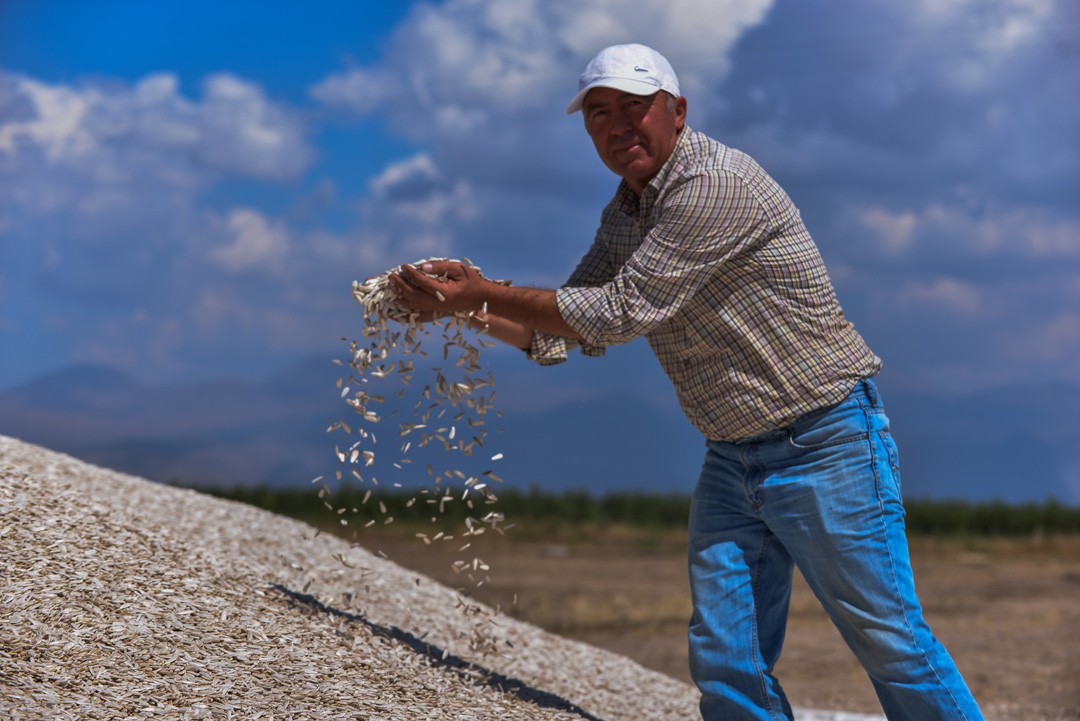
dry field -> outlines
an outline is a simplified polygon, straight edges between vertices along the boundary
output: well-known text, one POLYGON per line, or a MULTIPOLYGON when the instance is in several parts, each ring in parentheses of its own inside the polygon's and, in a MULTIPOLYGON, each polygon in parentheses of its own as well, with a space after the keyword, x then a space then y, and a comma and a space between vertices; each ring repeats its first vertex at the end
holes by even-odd
MULTIPOLYGON (((1080 538, 1044 539, 914 540, 912 552, 919 592, 932 628, 953 654, 990 721, 1075 721, 1080 718, 1080 538)), ((490 539, 479 552, 492 566, 491 581, 474 592, 480 599, 545 629, 629 656, 647 667, 689 682, 684 635, 690 609, 681 536, 641 538, 636 532, 592 534, 555 543, 513 539, 513 530, 506 537, 490 539)), ((801 579, 797 577, 785 650, 778 672, 794 706, 880 714, 872 687, 801 579)), ((461 584, 443 557, 411 538, 369 535, 360 540, 373 549, 380 549, 397 562, 452 586, 461 584)))
MULTIPOLYGON (((457 543, 426 546, 394 526, 395 537, 368 534, 361 540, 407 567, 392 563, 310 526, 247 506, 134 478, 0 436, 0 608, 0 719, 164 718, 397 719, 690 719, 696 716, 694 689, 685 683, 683 633, 688 610, 680 538, 596 531, 514 533, 472 539, 494 573, 474 594, 533 624, 489 612, 423 575, 460 585, 450 566, 457 543)), ((930 620, 958 658, 993 721, 1077 721, 1077 589, 1080 584, 1080 539, 1037 542, 917 543, 915 556, 930 620)), ((783 675, 796 706, 875 713, 868 685, 801 585, 797 590, 783 675)), ((851 714, 801 712, 802 721, 852 719, 851 714)))

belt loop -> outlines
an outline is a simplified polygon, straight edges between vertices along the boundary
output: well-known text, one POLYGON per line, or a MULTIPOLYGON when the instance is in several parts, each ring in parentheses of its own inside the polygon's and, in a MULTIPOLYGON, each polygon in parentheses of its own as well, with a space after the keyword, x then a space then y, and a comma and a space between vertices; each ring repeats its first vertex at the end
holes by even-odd
POLYGON ((871 376, 860 381, 863 390, 870 402, 872 407, 875 407, 879 405, 879 394, 875 383, 871 376))

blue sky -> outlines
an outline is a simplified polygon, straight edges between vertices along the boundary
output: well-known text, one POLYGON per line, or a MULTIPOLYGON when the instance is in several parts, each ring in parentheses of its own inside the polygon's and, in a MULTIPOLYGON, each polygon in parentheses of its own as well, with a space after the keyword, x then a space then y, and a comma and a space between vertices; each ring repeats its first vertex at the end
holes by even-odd
MULTIPOLYGON (((558 286, 585 249, 616 180, 598 161, 577 117, 562 114, 581 69, 598 48, 614 42, 645 41, 672 60, 690 102, 689 124, 751 154, 788 189, 822 249, 845 309, 884 361, 888 389, 963 395, 1037 384, 1080 384, 1080 8, 1067 0, 840 0, 451 1, 438 3, 78 2, 41 1, 0 3, 0 390, 81 361, 113 365, 155 384, 216 377, 267 376, 303 356, 339 353, 341 336, 354 335, 360 317, 349 292, 351 282, 407 260, 435 255, 471 258, 489 275, 525 284, 558 286)), ((511 402, 531 404, 610 391, 669 409, 675 403, 665 381, 640 341, 600 362, 581 359, 547 375, 525 368, 509 349, 495 352, 511 402)))

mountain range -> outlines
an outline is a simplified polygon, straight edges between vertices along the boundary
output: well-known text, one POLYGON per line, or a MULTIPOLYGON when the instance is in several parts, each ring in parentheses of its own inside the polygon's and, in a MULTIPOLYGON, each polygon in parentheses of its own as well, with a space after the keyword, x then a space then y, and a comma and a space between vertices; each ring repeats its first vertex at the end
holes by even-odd
MULTIPOLYGON (((340 467, 333 449, 343 441, 328 433, 329 426, 351 414, 335 385, 343 370, 323 358, 311 357, 269 378, 147 384, 119 369, 98 365, 72 365, 0 392, 0 433, 65 452, 96 464, 167 483, 198 487, 304 484, 319 476, 331 477, 340 467)), ((1080 388, 1063 385, 1006 388, 955 398, 896 391, 882 384, 902 459, 903 490, 906 497, 1033 502, 1055 499, 1072 505, 1080 502, 1080 388)), ((649 402, 607 386, 579 395, 545 393, 519 380, 510 409, 489 423, 481 460, 509 485, 553 490, 690 492, 700 466, 704 442, 672 403, 649 402)), ((407 486, 429 481, 416 464, 401 470, 407 486)), ((379 431, 386 437, 396 430, 389 419, 379 431)), ((406 412, 387 399, 388 415, 406 412)), ((382 439, 384 449, 398 442, 382 439)))

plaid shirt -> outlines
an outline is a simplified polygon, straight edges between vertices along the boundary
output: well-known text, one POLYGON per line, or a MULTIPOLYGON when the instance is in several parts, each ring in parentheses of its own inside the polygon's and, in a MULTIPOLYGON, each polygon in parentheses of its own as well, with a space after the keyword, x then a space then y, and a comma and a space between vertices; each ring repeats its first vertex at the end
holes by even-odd
MULTIPOLYGON (((605 210, 594 242, 556 298, 563 319, 585 339, 580 348, 585 355, 602 356, 605 347, 645 336, 674 386, 686 416, 710 440, 739 441, 786 426, 804 414, 842 401, 857 381, 876 373, 882 364, 843 314, 820 254, 791 199, 753 159, 686 126, 671 157, 639 197, 623 182, 605 210)), ((564 362, 575 340, 537 332, 529 356, 540 364, 564 362)))

